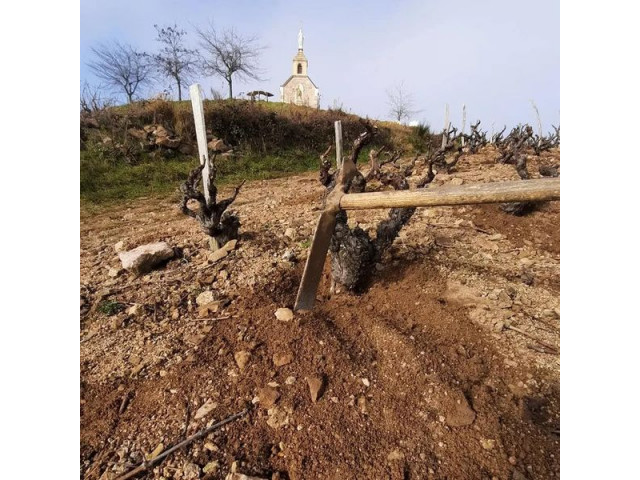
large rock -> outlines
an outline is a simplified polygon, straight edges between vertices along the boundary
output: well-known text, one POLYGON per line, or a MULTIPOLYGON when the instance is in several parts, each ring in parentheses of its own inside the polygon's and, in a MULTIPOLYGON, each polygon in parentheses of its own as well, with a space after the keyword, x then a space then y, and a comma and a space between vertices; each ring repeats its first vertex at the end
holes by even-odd
POLYGON ((142 129, 131 128, 127 130, 127 133, 131 136, 140 140, 146 141, 149 133, 142 129))
POLYGON ((133 273, 138 274, 149 272, 163 262, 174 257, 174 251, 165 241, 140 246, 132 250, 117 253, 122 263, 123 268, 133 273))
POLYGON ((172 136, 163 136, 161 137, 157 137, 155 141, 156 145, 164 148, 173 149, 177 149, 180 147, 182 140, 180 137, 172 136))

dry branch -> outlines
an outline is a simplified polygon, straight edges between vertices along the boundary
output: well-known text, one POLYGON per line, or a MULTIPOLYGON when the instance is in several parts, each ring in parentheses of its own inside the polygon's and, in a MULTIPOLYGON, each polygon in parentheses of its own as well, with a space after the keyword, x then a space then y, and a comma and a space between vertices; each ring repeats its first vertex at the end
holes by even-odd
POLYGON ((136 476, 141 473, 147 471, 163 459, 175 451, 195 441, 204 437, 211 432, 245 415, 249 411, 246 409, 238 413, 232 415, 217 423, 203 429, 174 446, 167 449, 149 461, 145 461, 133 470, 115 479, 116 480, 127 480, 136 476))

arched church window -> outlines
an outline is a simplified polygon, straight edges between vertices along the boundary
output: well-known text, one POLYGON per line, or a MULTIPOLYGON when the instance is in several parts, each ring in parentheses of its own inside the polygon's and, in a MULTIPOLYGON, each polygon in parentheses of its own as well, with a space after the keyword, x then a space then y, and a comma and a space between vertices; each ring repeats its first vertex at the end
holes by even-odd
POLYGON ((297 67, 297 74, 302 74, 302 65, 300 62, 297 67))

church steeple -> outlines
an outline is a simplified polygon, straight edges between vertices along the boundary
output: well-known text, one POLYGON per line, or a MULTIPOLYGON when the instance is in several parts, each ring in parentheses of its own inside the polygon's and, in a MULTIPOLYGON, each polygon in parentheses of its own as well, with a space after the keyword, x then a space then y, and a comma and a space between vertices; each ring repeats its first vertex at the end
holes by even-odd
POLYGON ((280 88, 281 102, 314 108, 319 108, 319 90, 308 75, 308 62, 304 52, 304 34, 300 26, 297 37, 297 43, 298 47, 296 55, 293 58, 291 75, 280 88))
POLYGON ((293 59, 292 74, 295 76, 307 76, 308 62, 303 50, 304 36, 301 27, 298 33, 298 51, 296 55, 293 59))

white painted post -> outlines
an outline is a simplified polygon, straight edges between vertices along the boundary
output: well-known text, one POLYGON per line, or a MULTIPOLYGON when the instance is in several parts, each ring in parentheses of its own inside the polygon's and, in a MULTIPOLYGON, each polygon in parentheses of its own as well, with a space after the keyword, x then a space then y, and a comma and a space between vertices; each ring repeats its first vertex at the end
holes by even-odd
POLYGON ((207 143, 206 128, 205 124, 203 100, 203 95, 201 86, 197 83, 190 86, 189 91, 192 104, 195 128, 197 139, 199 158, 201 164, 205 164, 202 172, 203 180, 203 188, 206 201, 209 202, 210 196, 209 174, 210 170, 207 143))
POLYGON ((495 122, 493 122, 492 125, 491 131, 491 135, 489 143, 492 144, 494 143, 495 139, 495 122))
POLYGON ((447 140, 448 135, 447 135, 449 128, 450 123, 449 122, 449 105, 445 103, 445 118, 443 134, 442 143, 441 147, 444 148, 446 144, 448 139, 447 140))
MULTIPOLYGON (((461 135, 465 134, 464 133, 466 124, 466 106, 467 105, 463 104, 462 111, 462 124, 461 135)), ((462 146, 464 147, 465 145, 465 140, 464 136, 461 137, 462 146)))
POLYGON ((342 128, 341 121, 335 121, 335 130, 336 152, 336 162, 337 170, 340 170, 342 168, 343 158, 342 159, 343 151, 343 143, 342 128))

